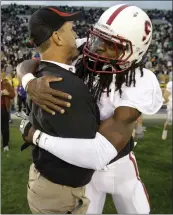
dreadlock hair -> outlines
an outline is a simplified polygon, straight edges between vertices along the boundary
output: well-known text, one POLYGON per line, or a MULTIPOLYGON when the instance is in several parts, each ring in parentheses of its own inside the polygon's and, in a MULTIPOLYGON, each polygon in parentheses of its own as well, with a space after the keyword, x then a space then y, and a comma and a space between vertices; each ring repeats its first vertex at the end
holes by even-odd
MULTIPOLYGON (((95 100, 96 101, 100 100, 102 92, 106 90, 107 92, 107 96, 109 96, 110 90, 110 85, 113 79, 113 74, 103 73, 104 74, 99 74, 92 72, 84 66, 83 61, 81 60, 79 60, 76 65, 76 72, 77 76, 83 80, 89 89, 93 96, 95 100)), ((135 75, 135 69, 139 67, 141 74, 141 78, 143 75, 143 66, 142 62, 139 64, 137 64, 133 63, 129 70, 126 71, 121 73, 117 73, 115 77, 115 91, 119 91, 120 96, 121 98, 122 92, 122 85, 125 83, 126 86, 129 87, 133 84, 134 88, 136 84, 135 75)), ((103 64, 101 64, 97 66, 97 69, 100 70, 103 66, 103 64)), ((88 60, 88 65, 90 65, 91 67, 92 62, 88 60)))

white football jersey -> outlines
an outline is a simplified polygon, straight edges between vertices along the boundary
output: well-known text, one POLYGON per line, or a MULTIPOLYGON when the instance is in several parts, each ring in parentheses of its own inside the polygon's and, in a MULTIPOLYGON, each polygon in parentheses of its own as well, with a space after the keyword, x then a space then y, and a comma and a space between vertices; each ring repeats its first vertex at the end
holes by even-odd
MULTIPOLYGON (((137 68, 135 77, 136 81, 136 85, 134 88, 133 85, 129 87, 125 86, 125 84, 122 85, 122 93, 121 98, 119 92, 120 91, 115 91, 115 78, 116 74, 113 75, 114 77, 110 87, 111 92, 109 93, 109 97, 107 96, 107 92, 103 92, 100 99, 97 103, 100 110, 100 116, 101 120, 104 120, 110 117, 114 114, 115 109, 121 106, 128 106, 134 108, 138 110, 142 113, 145 114, 150 115, 154 114, 159 111, 159 110, 163 104, 162 91, 161 91, 159 83, 154 73, 147 69, 143 69, 143 75, 141 78, 141 73, 139 69, 140 68, 137 68)), ((82 45, 82 44, 86 42, 86 38, 82 38, 84 39, 78 39, 76 40, 77 46, 78 47, 82 45)), ((74 66, 78 59, 82 58, 82 55, 80 55, 77 60, 73 62, 74 66)))
POLYGON ((163 105, 162 92, 160 88, 159 83, 155 75, 151 71, 147 69, 143 69, 144 73, 144 74, 141 78, 141 73, 139 69, 138 67, 136 70, 136 75, 135 77, 136 81, 136 85, 134 88, 133 85, 129 87, 125 86, 125 84, 122 85, 122 93, 121 98, 119 92, 120 91, 115 91, 115 74, 113 81, 110 86, 111 91, 108 97, 106 92, 102 94, 100 101, 98 101, 98 105, 100 110, 101 120, 104 120, 113 115, 115 109, 121 106, 126 106, 134 108, 140 111, 141 113, 149 115, 156 114, 154 113, 158 112, 162 105, 163 105))

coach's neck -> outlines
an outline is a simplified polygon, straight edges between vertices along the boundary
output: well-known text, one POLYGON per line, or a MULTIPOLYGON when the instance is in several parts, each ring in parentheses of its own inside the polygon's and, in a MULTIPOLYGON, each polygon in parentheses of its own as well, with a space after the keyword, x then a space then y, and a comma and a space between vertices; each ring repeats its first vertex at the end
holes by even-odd
POLYGON ((47 50, 41 53, 40 52, 40 56, 41 60, 54 61, 56 62, 65 64, 70 65, 72 64, 72 59, 69 53, 67 53, 67 51, 62 47, 55 48, 52 46, 50 46, 47 50))

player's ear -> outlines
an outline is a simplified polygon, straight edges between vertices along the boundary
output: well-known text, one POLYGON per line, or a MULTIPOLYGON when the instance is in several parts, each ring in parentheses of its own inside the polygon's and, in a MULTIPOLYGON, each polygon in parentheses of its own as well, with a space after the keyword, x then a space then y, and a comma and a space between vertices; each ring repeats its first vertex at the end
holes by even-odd
POLYGON ((57 31, 55 31, 54 33, 53 31, 52 38, 53 42, 58 46, 62 46, 63 44, 61 33, 57 31))

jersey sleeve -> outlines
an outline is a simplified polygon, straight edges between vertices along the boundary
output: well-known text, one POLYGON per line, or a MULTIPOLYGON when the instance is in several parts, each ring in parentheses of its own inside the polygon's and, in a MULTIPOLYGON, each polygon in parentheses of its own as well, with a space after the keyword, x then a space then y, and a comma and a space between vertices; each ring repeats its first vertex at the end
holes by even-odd
POLYGON ((150 70, 144 69, 144 75, 141 77, 140 71, 136 71, 136 86, 126 87, 128 86, 123 85, 122 90, 122 94, 120 98, 119 92, 116 91, 116 92, 113 98, 113 103, 115 107, 115 109, 121 106, 126 106, 131 107, 136 109, 140 112, 147 115, 150 115, 154 114, 159 111, 159 110, 163 104, 162 92, 159 85, 158 81, 156 77, 150 70))

